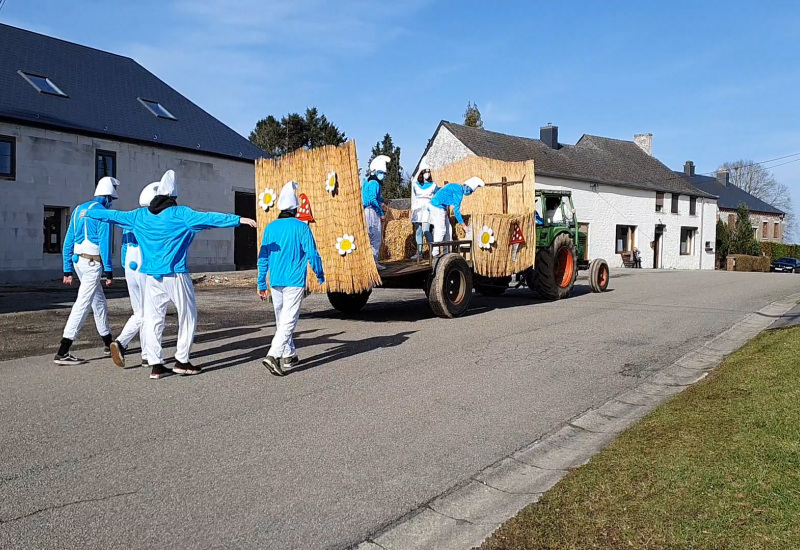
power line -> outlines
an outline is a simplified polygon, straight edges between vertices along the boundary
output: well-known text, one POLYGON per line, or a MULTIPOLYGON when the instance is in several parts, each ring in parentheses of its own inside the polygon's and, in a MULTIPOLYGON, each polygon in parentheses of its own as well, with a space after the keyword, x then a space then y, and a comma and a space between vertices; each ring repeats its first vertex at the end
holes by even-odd
POLYGON ((2 10, 5 5, 7 0, 0 0, 0 12, 2 12, 2 10))

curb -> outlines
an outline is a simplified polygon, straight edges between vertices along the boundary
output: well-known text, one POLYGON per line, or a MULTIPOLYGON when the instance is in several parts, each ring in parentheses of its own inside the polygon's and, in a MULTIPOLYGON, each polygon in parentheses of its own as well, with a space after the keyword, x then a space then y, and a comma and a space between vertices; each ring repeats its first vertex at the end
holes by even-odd
POLYGON ((644 379, 643 383, 614 397, 602 405, 578 415, 557 431, 520 449, 474 475, 466 482, 435 498, 351 548, 355 550, 405 550, 418 549, 467 550, 480 546, 494 531, 528 505, 535 502, 571 470, 585 464, 619 434, 668 399, 703 378, 725 358, 795 307, 800 299, 800 292, 774 302, 749 315, 708 342, 644 379))

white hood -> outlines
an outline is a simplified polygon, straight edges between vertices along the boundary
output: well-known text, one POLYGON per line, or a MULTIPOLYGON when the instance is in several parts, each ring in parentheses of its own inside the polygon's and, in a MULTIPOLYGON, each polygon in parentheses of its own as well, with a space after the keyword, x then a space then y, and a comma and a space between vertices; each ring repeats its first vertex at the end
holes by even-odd
POLYGON ((159 196, 163 196, 178 197, 178 192, 177 181, 175 172, 172 170, 167 170, 162 177, 159 183, 156 194, 159 196))
POLYGON ((141 192, 139 198, 139 203, 141 207, 145 207, 149 206, 152 201, 156 196, 160 182, 154 182, 147 185, 141 192))
POLYGON ((485 182, 481 178, 477 177, 472 177, 464 181, 464 186, 465 185, 471 188, 473 192, 479 187, 485 187, 485 182))
POLYGON ((391 158, 385 155, 379 155, 370 162, 369 168, 370 172, 375 172, 380 171, 387 172, 387 166, 391 159, 391 158))
POLYGON ((277 204, 278 209, 282 211, 287 210, 298 209, 299 203, 294 191, 299 187, 298 183, 292 180, 286 183, 283 187, 280 193, 277 204))
POLYGON ((106 176, 100 179, 96 187, 94 195, 95 197, 110 196, 114 199, 118 199, 118 195, 115 188, 121 183, 115 178, 106 176))

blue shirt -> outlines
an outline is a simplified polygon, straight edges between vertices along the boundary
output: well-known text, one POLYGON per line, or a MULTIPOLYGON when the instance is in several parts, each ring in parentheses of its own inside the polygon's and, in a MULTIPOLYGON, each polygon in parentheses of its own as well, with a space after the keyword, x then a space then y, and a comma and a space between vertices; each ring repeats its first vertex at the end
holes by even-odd
POLYGON ((96 208, 88 212, 87 216, 97 220, 107 221, 124 229, 135 233, 143 258, 143 264, 139 271, 157 278, 178 273, 188 273, 187 260, 189 248, 196 234, 204 229, 234 227, 240 224, 240 216, 230 214, 197 212, 186 206, 172 206, 157 214, 152 213, 146 208, 125 212, 102 210, 95 212, 96 208))
POLYGON ((263 234, 261 247, 258 259, 258 277, 257 282, 259 290, 267 290, 266 276, 268 272, 270 287, 306 287, 307 263, 319 279, 324 279, 324 274, 321 258, 317 250, 313 235, 307 224, 295 218, 279 218, 266 226, 263 234))
POLYGON ((451 183, 442 187, 434 196, 431 200, 431 206, 444 209, 448 206, 453 206, 455 216, 458 222, 463 224, 464 222, 460 209, 464 194, 463 185, 458 183, 451 183))
POLYGON ((374 179, 369 178, 363 183, 362 190, 362 204, 364 208, 370 208, 376 211, 379 215, 383 216, 384 212, 381 205, 385 202, 381 193, 380 182, 374 179))
POLYGON ((108 211, 97 196, 92 200, 79 205, 74 209, 65 237, 65 241, 62 248, 63 268, 65 275, 73 272, 73 257, 75 244, 83 243, 86 238, 100 247, 100 254, 105 272, 112 272, 111 232, 109 225, 93 219, 88 219, 87 212, 99 212, 108 211))

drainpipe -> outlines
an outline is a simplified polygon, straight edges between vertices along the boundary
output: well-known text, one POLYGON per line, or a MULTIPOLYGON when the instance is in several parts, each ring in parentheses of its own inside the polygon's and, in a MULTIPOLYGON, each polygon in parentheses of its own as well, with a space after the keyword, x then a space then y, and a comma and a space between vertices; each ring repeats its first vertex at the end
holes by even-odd
POLYGON ((703 268, 703 258, 705 251, 704 241, 703 237, 704 225, 704 208, 705 202, 703 198, 700 198, 701 214, 700 240, 700 254, 699 269, 702 270, 703 268))

